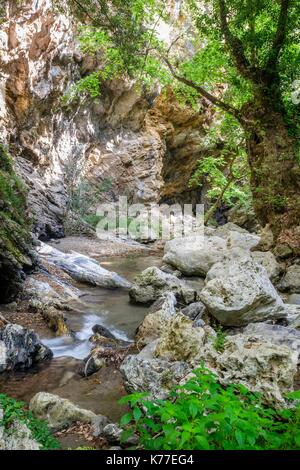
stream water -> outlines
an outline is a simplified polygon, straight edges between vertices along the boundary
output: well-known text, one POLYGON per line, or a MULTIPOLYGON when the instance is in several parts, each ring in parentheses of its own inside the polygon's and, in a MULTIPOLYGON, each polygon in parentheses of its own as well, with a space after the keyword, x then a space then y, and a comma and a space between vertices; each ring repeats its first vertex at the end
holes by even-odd
MULTIPOLYGON (((116 289, 114 290, 95 288, 77 284, 76 286, 82 291, 83 295, 80 299, 80 302, 74 302, 70 305, 74 311, 66 314, 69 327, 74 332, 74 336, 43 338, 43 342, 52 349, 55 357, 67 356, 82 359, 87 356, 91 348, 89 340, 92 334, 92 327, 96 324, 100 324, 110 330, 117 338, 129 341, 133 341, 136 328, 140 324, 147 312, 147 307, 130 303, 127 289, 116 289)), ((150 266, 157 266, 161 265, 161 258, 153 256, 145 257, 119 258, 112 258, 106 261, 101 261, 101 265, 108 270, 114 271, 132 281, 137 274, 150 266)))
MULTIPOLYGON (((80 364, 79 359, 86 357, 92 347, 88 340, 92 334, 92 327, 97 323, 107 327, 117 337, 128 340, 133 340, 135 331, 147 313, 148 307, 132 305, 129 300, 128 291, 121 289, 112 290, 90 287, 83 285, 76 285, 84 293, 79 302, 74 302, 71 306, 75 310, 66 314, 70 328, 74 333, 74 337, 55 337, 49 333, 49 337, 41 339, 52 349, 55 358, 48 363, 39 365, 27 371, 1 374, 0 379, 0 391, 20 400, 27 402, 37 393, 41 391, 53 393, 69 399, 80 406, 105 415, 114 420, 118 419, 124 411, 117 403, 118 399, 125 393, 120 373, 111 367, 105 367, 95 374, 88 378, 83 378, 78 372, 80 364)), ((136 275, 148 267, 161 265, 161 257, 151 255, 137 257, 117 258, 101 261, 102 266, 123 276, 132 281, 136 275)))

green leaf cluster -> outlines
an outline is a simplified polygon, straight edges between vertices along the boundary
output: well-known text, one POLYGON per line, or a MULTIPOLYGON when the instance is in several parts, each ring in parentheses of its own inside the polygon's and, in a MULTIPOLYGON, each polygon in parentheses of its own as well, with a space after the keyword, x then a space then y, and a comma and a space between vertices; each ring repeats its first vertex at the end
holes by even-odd
POLYGON ((25 403, 16 401, 4 394, 0 394, 0 407, 3 411, 3 419, 0 421, 0 425, 4 427, 5 432, 9 432, 12 425, 15 421, 18 421, 25 424, 30 429, 32 436, 40 445, 40 450, 50 450, 59 449, 60 446, 58 441, 53 437, 48 428, 46 421, 39 420, 34 418, 31 412, 25 409, 25 403))
POLYGON ((300 449, 300 391, 289 395, 291 402, 290 407, 279 409, 266 406, 259 394, 250 392, 245 386, 232 384, 223 386, 218 383, 216 376, 202 366, 194 372, 194 376, 183 385, 173 389, 166 400, 150 400, 146 393, 129 395, 121 400, 121 404, 128 403, 132 410, 123 416, 120 423, 124 430, 123 437, 124 441, 135 432, 139 437, 139 447, 148 450, 241 450, 300 449))
POLYGON ((244 134, 237 122, 230 116, 221 114, 219 119, 209 128, 206 137, 206 146, 207 150, 204 151, 196 170, 190 179, 189 184, 190 188, 200 187, 205 183, 208 187, 207 195, 213 202, 218 200, 218 206, 225 203, 227 207, 231 207, 237 204, 242 207, 248 207, 251 203, 251 192, 249 183, 250 173, 247 156, 245 149, 245 141, 244 134))

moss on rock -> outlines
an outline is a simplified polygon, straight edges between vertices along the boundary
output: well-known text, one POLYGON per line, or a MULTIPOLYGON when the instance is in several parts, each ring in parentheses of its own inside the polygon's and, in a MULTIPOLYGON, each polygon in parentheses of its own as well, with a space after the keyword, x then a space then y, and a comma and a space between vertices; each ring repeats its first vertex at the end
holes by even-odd
POLYGON ((0 143, 0 283, 1 287, 0 294, 0 303, 12 301, 21 289, 24 277, 24 270, 29 269, 32 265, 31 240, 30 231, 31 223, 27 215, 26 188, 14 171, 12 159, 4 146, 0 143))

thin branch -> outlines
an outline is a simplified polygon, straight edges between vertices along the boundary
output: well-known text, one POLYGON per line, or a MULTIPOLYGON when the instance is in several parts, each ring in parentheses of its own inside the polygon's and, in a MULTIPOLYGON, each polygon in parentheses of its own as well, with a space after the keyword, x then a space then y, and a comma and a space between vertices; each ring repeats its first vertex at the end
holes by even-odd
POLYGON ((244 47, 242 41, 231 32, 228 24, 227 11, 225 0, 219 0, 220 14, 220 19, 221 31, 224 37, 226 43, 229 49, 239 71, 244 77, 256 83, 259 79, 257 70, 254 65, 255 64, 251 65, 245 55, 244 51, 244 47))
POLYGON ((184 84, 196 90, 199 94, 205 98, 211 103, 224 111, 228 112, 236 118, 239 122, 243 121, 241 114, 239 110, 224 102, 217 97, 213 95, 207 91, 203 87, 184 77, 185 76, 178 75, 168 58, 163 57, 164 62, 165 62, 174 78, 184 84))
POLYGON ((215 212, 220 206, 222 202, 225 193, 229 188, 235 179, 233 172, 233 165, 235 162, 239 154, 235 154, 237 155, 234 155, 229 163, 229 170, 228 179, 226 184, 221 191, 216 201, 215 202, 206 213, 205 217, 204 218, 204 224, 206 225, 215 212))
POLYGON ((269 59, 267 65, 266 69, 275 69, 281 49, 282 49, 286 36, 287 28, 288 12, 290 4, 290 0, 281 0, 281 8, 276 32, 273 43, 272 48, 269 59))
POLYGON ((93 21, 95 20, 95 18, 91 16, 87 9, 83 6, 79 0, 70 0, 77 5, 77 7, 81 9, 88 17, 89 18, 93 21))

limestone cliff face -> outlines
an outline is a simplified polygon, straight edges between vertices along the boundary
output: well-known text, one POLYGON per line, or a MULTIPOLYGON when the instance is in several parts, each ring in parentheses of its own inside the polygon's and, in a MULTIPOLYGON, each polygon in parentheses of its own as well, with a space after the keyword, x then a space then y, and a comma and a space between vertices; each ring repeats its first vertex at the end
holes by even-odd
MULTIPOLYGON (((0 118, 1 137, 9 146, 18 168, 29 188, 29 205, 35 218, 34 229, 40 237, 63 236, 63 222, 68 199, 65 181, 65 176, 74 162, 80 159, 85 177, 96 184, 110 177, 112 184, 104 198, 115 201, 120 193, 126 195, 134 202, 150 202, 182 200, 188 196, 187 183, 200 155, 206 126, 211 118, 211 113, 206 106, 201 114, 179 106, 171 92, 163 95, 158 92, 142 97, 135 91, 133 83, 123 80, 103 84, 101 99, 66 108, 62 103, 62 97, 66 89, 95 66, 90 59, 82 57, 76 41, 76 23, 67 13, 63 14, 55 11, 51 0, 29 0, 18 7, 14 1, 7 1, 6 18, 0 28, 1 105, 0 118)), ((199 201, 201 195, 194 192, 191 196, 199 201)))

